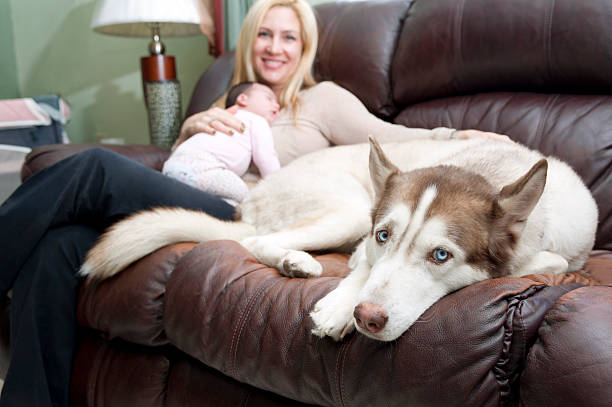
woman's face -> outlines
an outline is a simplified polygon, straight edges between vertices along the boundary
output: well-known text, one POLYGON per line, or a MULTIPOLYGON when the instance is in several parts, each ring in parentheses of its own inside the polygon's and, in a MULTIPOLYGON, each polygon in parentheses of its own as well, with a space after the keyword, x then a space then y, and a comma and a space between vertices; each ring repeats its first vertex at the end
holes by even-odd
POLYGON ((260 81, 271 87, 278 96, 288 83, 298 67, 301 58, 303 46, 301 35, 301 26, 299 18, 292 8, 284 6, 275 6, 268 10, 257 32, 257 36, 253 44, 252 61, 256 75, 260 81))

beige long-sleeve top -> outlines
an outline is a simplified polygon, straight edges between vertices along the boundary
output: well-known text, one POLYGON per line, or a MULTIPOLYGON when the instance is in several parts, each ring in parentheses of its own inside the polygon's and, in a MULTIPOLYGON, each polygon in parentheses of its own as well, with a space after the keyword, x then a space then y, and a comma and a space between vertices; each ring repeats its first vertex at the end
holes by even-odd
POLYGON ((358 98, 350 92, 332 82, 323 82, 302 91, 299 96, 301 101, 295 120, 293 111, 289 109, 283 109, 271 126, 275 146, 281 165, 285 165, 296 158, 310 152, 334 145, 354 144, 368 142, 368 135, 374 135, 379 142, 392 142, 406 140, 410 138, 432 138, 443 139, 450 138, 453 129, 446 128, 426 129, 411 128, 387 122, 378 118, 369 112, 358 98))

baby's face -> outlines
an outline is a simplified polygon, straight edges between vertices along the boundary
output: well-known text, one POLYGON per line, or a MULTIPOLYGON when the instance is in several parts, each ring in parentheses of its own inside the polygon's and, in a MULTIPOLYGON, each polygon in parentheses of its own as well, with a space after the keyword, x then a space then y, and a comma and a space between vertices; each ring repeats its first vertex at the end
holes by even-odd
POLYGON ((255 83, 245 92, 246 98, 244 109, 253 113, 258 114, 266 119, 270 124, 277 117, 280 107, 276 96, 270 88, 261 84, 255 83))

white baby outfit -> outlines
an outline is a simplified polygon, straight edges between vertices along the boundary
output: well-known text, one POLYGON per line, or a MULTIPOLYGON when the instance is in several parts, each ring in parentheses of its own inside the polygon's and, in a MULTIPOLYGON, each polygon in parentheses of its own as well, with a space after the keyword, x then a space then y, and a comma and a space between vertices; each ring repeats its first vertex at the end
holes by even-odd
POLYGON ((244 182, 240 177, 244 175, 248 169, 251 161, 255 164, 262 178, 279 169, 280 165, 275 149, 271 131, 268 123, 262 116, 243 110, 238 110, 235 116, 245 124, 245 129, 244 133, 236 132, 232 135, 225 134, 217 131, 214 135, 199 133, 191 137, 178 146, 163 166, 162 172, 171 177, 218 196, 233 204, 241 202, 246 196, 248 189, 244 182))

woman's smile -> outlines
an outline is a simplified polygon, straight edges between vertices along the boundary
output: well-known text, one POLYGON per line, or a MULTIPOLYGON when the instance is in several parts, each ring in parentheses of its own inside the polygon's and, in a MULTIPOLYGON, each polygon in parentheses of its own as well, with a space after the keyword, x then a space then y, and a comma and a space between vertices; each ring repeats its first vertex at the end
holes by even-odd
POLYGON ((254 69, 259 80, 272 88, 277 96, 291 79, 295 72, 302 56, 303 44, 301 36, 301 26, 299 18, 292 8, 284 6, 277 6, 271 8, 266 14, 258 30, 253 46, 252 57, 254 69))

